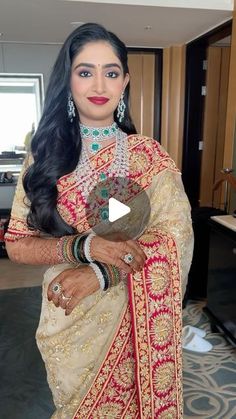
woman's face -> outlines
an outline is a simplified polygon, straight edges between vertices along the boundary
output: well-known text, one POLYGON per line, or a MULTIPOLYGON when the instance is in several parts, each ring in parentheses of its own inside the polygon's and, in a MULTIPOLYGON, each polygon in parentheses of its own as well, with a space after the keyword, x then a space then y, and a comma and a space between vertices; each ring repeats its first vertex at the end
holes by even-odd
POLYGON ((129 74, 123 74, 122 64, 109 43, 104 41, 99 41, 86 44, 79 54, 75 57, 72 64, 71 79, 71 90, 74 102, 77 108, 82 123, 89 126, 101 126, 110 125, 114 121, 113 114, 118 104, 121 95, 129 81, 129 74))

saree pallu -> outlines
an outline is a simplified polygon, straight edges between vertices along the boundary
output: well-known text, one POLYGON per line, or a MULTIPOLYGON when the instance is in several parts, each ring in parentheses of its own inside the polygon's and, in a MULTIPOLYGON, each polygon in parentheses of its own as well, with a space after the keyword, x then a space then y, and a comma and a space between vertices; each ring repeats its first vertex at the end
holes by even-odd
POLYGON ((144 235, 140 243, 148 257, 143 271, 129 276, 127 284, 123 283, 105 293, 99 292, 87 298, 65 319, 64 311, 46 300, 47 285, 59 271, 58 266, 47 272, 45 276, 41 322, 37 332, 37 342, 45 362, 50 386, 53 391, 54 400, 58 409, 53 418, 74 419, 97 418, 182 418, 181 351, 181 304, 180 281, 177 250, 173 238, 155 233, 144 235))
MULTIPOLYGON (((56 411, 52 417, 56 419, 115 418, 140 419, 182 419, 182 379, 181 346, 182 290, 184 291, 187 274, 190 265, 193 247, 190 208, 182 184, 179 173, 170 157, 154 140, 137 135, 128 137, 130 170, 132 178, 140 183, 149 197, 151 205, 150 219, 146 227, 140 220, 140 232, 137 239, 147 256, 143 270, 129 276, 117 286, 105 292, 99 291, 87 297, 66 317, 63 310, 47 300, 47 288, 51 281, 62 271, 72 266, 63 264, 49 268, 45 274, 43 285, 43 297, 40 321, 36 335, 37 343, 45 363, 48 381, 53 395, 56 411)), ((83 201, 78 191, 78 181, 73 173, 62 177, 58 183, 58 211, 65 220, 76 227, 79 232, 87 232, 89 227, 83 207, 83 201)), ((111 160, 114 150, 109 146, 93 157, 98 171, 105 169, 111 160)), ((8 234, 14 236, 16 227, 14 212, 8 234)), ((137 220, 130 219, 129 233, 132 233, 132 223, 137 225, 137 220)), ((27 226, 22 234, 27 235, 27 226)))

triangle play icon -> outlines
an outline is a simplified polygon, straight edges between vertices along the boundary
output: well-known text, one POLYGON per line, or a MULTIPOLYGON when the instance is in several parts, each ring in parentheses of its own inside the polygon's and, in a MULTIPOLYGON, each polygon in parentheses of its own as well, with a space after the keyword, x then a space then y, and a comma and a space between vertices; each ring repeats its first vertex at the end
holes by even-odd
POLYGON ((114 198, 110 198, 109 201, 109 221, 112 222, 113 222, 126 215, 131 211, 130 207, 122 203, 114 198))

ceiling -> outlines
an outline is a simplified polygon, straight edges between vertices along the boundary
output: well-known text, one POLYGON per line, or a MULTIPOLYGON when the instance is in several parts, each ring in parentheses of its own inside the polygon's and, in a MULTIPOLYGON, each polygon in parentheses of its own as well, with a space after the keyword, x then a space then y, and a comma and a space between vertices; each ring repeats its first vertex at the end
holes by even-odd
POLYGON ((74 1, 60 0, 0 0, 0 30, 2 34, 0 42, 41 43, 62 43, 69 33, 80 24, 74 22, 97 22, 102 24, 108 29, 116 33, 129 47, 151 47, 160 48, 187 43, 192 40, 227 21, 232 17, 233 0, 168 0, 164 1, 146 0, 115 1, 101 0, 74 1))

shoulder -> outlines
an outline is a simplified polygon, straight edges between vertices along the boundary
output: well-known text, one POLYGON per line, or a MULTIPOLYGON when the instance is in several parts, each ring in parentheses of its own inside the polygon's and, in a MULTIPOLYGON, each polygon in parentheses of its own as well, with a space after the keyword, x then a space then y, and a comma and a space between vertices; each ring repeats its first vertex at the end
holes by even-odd
POLYGON ((167 152, 161 145, 158 141, 150 137, 138 134, 134 134, 129 136, 128 137, 128 143, 129 155, 130 163, 131 167, 137 165, 137 161, 146 170, 152 169, 157 173, 163 170, 168 168, 175 171, 178 171, 174 162, 167 152))
POLYGON ((30 152, 28 152, 25 158, 24 163, 25 167, 29 167, 30 166, 34 163, 34 159, 32 153, 30 152))
POLYGON ((133 134, 129 136, 128 137, 128 143, 129 151, 134 153, 138 153, 142 151, 145 151, 146 153, 150 153, 156 157, 163 158, 171 158, 168 154, 160 144, 158 141, 150 137, 139 134, 133 134))

